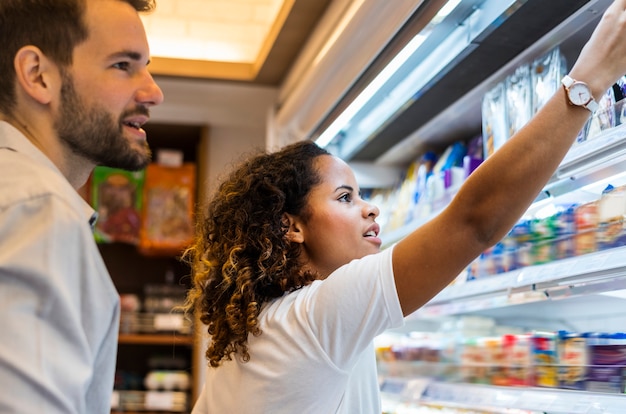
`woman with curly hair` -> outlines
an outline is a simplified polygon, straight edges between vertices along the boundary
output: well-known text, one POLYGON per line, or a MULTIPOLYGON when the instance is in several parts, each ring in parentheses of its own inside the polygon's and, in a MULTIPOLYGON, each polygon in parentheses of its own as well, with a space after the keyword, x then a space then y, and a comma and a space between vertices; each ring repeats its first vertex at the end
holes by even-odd
POLYGON ((373 339, 385 330, 403 325, 403 317, 417 310, 453 280, 480 253, 500 240, 523 214, 553 174, 593 110, 593 105, 571 94, 571 78, 579 80, 575 85, 599 98, 626 70, 626 0, 615 1, 607 11, 560 90, 522 130, 472 173, 449 206, 438 215, 389 248, 381 250, 377 208, 361 198, 355 176, 347 164, 309 141, 292 144, 277 152, 260 154, 242 163, 220 186, 201 217, 196 243, 186 252, 193 269, 193 286, 188 295, 187 310, 198 314, 210 337, 206 382, 192 414, 303 413, 381 414, 373 339))

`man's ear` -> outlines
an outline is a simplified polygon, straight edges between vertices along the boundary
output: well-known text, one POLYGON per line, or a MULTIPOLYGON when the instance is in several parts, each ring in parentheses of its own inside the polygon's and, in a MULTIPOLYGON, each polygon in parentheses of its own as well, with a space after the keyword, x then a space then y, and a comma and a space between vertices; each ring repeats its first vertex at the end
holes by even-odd
POLYGON ((16 75, 16 81, 24 92, 33 99, 39 103, 44 105, 50 103, 54 95, 52 88, 52 83, 53 71, 58 71, 56 65, 48 59, 40 49, 34 46, 29 45, 21 48, 15 55, 14 64, 16 75))
POLYGON ((286 237, 290 242, 297 243, 303 243, 305 238, 301 229, 300 222, 298 218, 288 213, 284 213, 282 220, 285 227, 287 227, 286 237))

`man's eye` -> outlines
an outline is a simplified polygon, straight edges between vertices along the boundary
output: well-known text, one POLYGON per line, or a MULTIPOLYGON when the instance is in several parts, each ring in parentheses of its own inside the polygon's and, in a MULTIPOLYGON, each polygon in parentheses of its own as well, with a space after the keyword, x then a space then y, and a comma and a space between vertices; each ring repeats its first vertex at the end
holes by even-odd
POLYGON ((130 67, 130 66, 129 62, 119 62, 117 63, 116 63, 112 66, 114 67, 121 70, 128 71, 130 67))

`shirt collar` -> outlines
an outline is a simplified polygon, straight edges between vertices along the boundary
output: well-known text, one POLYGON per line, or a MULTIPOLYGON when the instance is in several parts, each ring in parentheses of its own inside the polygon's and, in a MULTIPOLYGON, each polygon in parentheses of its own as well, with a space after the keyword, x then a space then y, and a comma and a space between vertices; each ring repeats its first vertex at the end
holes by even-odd
MULTIPOLYGON (((67 180, 53 162, 15 127, 8 122, 0 120, 0 147, 23 154, 32 159, 39 164, 44 166, 50 169, 52 173, 62 177, 68 186, 72 187, 67 180)), ((76 196, 82 201, 82 207, 86 220, 93 229, 98 216, 92 207, 76 192, 76 196)))

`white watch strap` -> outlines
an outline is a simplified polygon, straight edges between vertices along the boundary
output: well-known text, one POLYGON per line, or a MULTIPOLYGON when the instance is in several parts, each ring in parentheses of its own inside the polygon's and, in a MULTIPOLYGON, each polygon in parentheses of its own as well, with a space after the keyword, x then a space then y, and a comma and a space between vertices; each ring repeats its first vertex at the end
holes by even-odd
POLYGON ((599 106, 599 105, 592 97, 592 100, 588 102, 585 106, 592 114, 596 112, 598 110, 599 106))
POLYGON ((568 88, 576 81, 568 75, 566 75, 562 78, 561 83, 567 88, 568 88))

